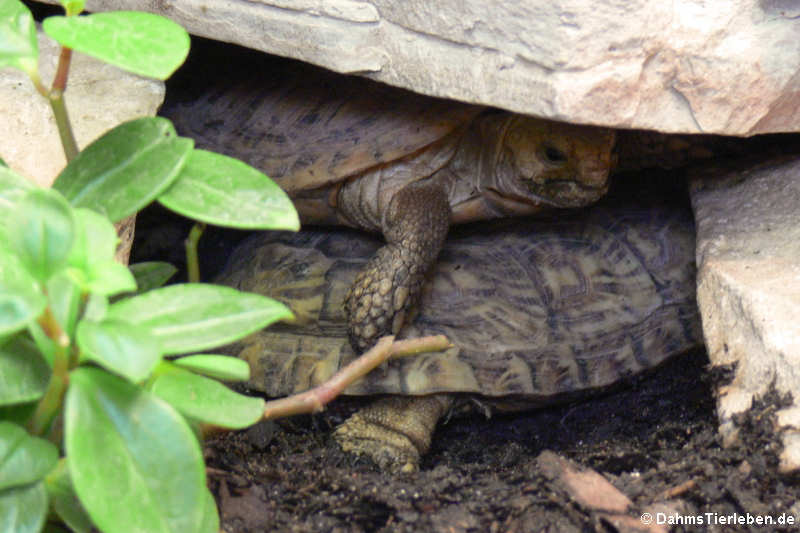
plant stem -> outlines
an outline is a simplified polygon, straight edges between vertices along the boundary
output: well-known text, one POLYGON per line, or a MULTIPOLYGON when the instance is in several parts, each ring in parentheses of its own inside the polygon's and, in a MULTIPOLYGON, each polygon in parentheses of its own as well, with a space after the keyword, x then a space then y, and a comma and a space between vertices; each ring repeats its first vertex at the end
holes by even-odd
MULTIPOLYGON (((453 347, 445 335, 437 335, 399 341, 395 341, 393 336, 383 337, 369 350, 349 363, 320 385, 312 389, 283 398, 267 401, 264 406, 262 420, 271 420, 300 414, 313 413, 323 410, 325 405, 334 399, 350 385, 390 358, 395 357, 413 356, 420 353, 442 351, 453 347)), ((232 430, 209 424, 201 424, 200 431, 204 438, 232 430)))
POLYGON ((37 71, 29 73, 29 76, 35 88, 40 95, 44 98, 49 99, 49 92, 42 82, 37 71))
POLYGON ((363 354, 343 368, 322 384, 305 392, 276 400, 270 401, 265 404, 263 419, 274 419, 298 414, 318 412, 351 384, 393 356, 406 356, 421 353, 445 350, 452 346, 448 339, 442 335, 394 342, 394 336, 382 337, 373 348, 363 354))
POLYGON ((404 357, 416 355, 421 353, 443 351, 454 346, 444 335, 431 336, 395 341, 392 347, 392 357, 404 357))
POLYGON ((60 54, 56 75, 54 79, 52 88, 47 97, 55 118, 57 127, 67 161, 71 161, 76 157, 79 152, 69 119, 63 96, 66 87, 72 52, 70 48, 62 47, 60 54))
POLYGON ((200 274, 198 254, 198 242, 206 227, 206 223, 196 222, 192 228, 185 242, 187 265, 187 274, 189 283, 198 283, 200 280, 200 274))
POLYGON ((66 90, 66 86, 68 77, 69 69, 71 63, 72 51, 70 48, 62 46, 60 51, 59 60, 57 67, 57 71, 53 81, 52 92, 59 91, 62 93, 66 90))
POLYGON ((48 99, 55 118, 57 127, 61 141, 65 156, 68 162, 73 160, 77 155, 79 151, 72 131, 64 101, 62 93, 51 92, 48 99))
POLYGON ((68 354, 69 338, 55 319, 50 308, 48 306, 38 321, 43 330, 56 344, 54 356, 52 374, 44 395, 38 404, 28 424, 29 431, 36 435, 44 435, 49 429, 55 417, 60 410, 65 392, 68 384, 69 358, 68 354))

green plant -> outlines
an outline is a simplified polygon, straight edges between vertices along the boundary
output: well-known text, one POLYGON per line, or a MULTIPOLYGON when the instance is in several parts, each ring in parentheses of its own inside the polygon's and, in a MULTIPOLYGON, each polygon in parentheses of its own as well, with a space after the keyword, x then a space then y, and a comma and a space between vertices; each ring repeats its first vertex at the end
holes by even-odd
POLYGON ((113 261, 118 238, 113 225, 154 200, 198 221, 243 228, 298 229, 298 217, 286 195, 262 173, 234 159, 193 148, 193 140, 178 136, 169 120, 144 117, 116 127, 79 153, 71 131, 63 99, 72 48, 139 74, 165 79, 184 61, 190 41, 183 29, 166 19, 145 13, 123 12, 77 16, 83 9, 83 0, 61 0, 68 16, 45 19, 43 29, 63 46, 53 88, 45 88, 38 75, 36 33, 31 13, 17 0, 0 0, 0 68, 9 66, 25 71, 53 109, 68 162, 51 189, 40 188, 0 164, 0 531, 40 531, 49 513, 77 532, 95 527, 107 532, 217 532, 217 507, 205 484, 205 470, 198 437, 205 427, 242 428, 262 418, 264 400, 238 395, 214 379, 247 380, 248 365, 237 359, 211 354, 178 356, 224 345, 292 314, 278 302, 225 287, 196 283, 159 287, 172 272, 165 264, 133 265, 130 269, 113 261))

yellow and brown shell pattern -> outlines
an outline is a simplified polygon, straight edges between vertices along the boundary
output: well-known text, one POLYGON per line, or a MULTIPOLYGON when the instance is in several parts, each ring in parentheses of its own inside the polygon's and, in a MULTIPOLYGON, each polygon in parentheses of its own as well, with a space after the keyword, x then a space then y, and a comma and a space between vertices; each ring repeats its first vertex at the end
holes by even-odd
MULTIPOLYGON (((700 323, 695 300, 694 228, 690 211, 658 208, 594 208, 573 213, 558 220, 519 219, 463 227, 451 234, 426 285, 416 317, 400 336, 446 334, 455 346, 451 350, 392 360, 346 390, 350 394, 424 394, 438 392, 472 393, 488 397, 522 400, 521 405, 539 405, 577 392, 601 388, 659 364, 668 357, 701 343, 700 323)), ((329 229, 297 233, 264 233, 247 240, 237 250, 219 281, 244 290, 265 294, 290 305, 298 320, 293 324, 277 324, 231 347, 232 352, 251 363, 253 387, 274 396, 302 391, 322 382, 355 356, 347 337, 343 300, 354 277, 380 244, 380 240, 349 230, 329 229)))

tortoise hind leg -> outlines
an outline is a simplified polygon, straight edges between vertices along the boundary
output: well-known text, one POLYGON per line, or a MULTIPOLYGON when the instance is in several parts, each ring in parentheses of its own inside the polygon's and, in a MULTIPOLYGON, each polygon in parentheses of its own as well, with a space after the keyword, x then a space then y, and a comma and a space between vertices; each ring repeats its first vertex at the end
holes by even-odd
POLYGON ((416 470, 420 457, 428 450, 434 430, 438 421, 448 410, 452 404, 452 397, 444 394, 436 394, 414 397, 402 396, 392 396, 381 399, 355 413, 335 431, 335 438, 344 451, 371 457, 382 469, 397 470, 407 472, 416 470))
POLYGON ((450 223, 450 210, 447 196, 441 186, 428 181, 412 183, 394 194, 382 219, 382 228, 387 244, 381 248, 358 275, 345 301, 348 318, 348 330, 353 347, 359 352, 369 349, 382 336, 396 334, 400 331, 410 307, 416 303, 426 274, 435 261, 443 245, 450 223))

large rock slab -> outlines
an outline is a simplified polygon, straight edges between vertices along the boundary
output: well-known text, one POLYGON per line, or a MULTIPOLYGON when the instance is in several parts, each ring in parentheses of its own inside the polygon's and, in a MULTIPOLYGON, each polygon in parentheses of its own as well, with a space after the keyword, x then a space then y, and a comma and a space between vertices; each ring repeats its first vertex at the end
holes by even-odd
MULTIPOLYGON (((73 53, 65 99, 77 144, 82 148, 108 130, 125 121, 144 116, 153 116, 163 101, 165 90, 163 82, 137 76, 79 53, 73 53)), ((37 93, 29 78, 22 72, 10 68, 0 70, 0 155, 11 168, 43 186, 49 186, 66 163, 52 111, 45 99, 37 93)), ((39 36, 39 62, 40 76, 47 87, 51 86, 58 60, 59 49, 56 43, 40 31, 39 36)))
POLYGON ((635 0, 627 2, 608 0, 501 0, 490 2, 479 0, 406 1, 370 0, 87 0, 88 10, 139 9, 161 13, 181 23, 192 33, 310 62, 339 72, 355 73, 422 93, 495 106, 562 121, 674 132, 748 135, 766 132, 800 131, 800 5, 788 0, 674 0, 635 0))
MULTIPOLYGON (((773 383, 778 391, 792 393, 796 405, 800 405, 800 157, 772 161, 738 169, 706 169, 692 179, 692 201, 697 223, 698 298, 709 357, 714 365, 736 364, 735 378, 720 394, 718 408, 723 435, 729 440, 736 438, 732 415, 750 407, 754 396, 764 394, 773 383)), ((782 469, 793 470, 800 468, 800 408, 794 407, 779 412, 780 425, 789 430, 783 433, 784 447, 782 469)))

